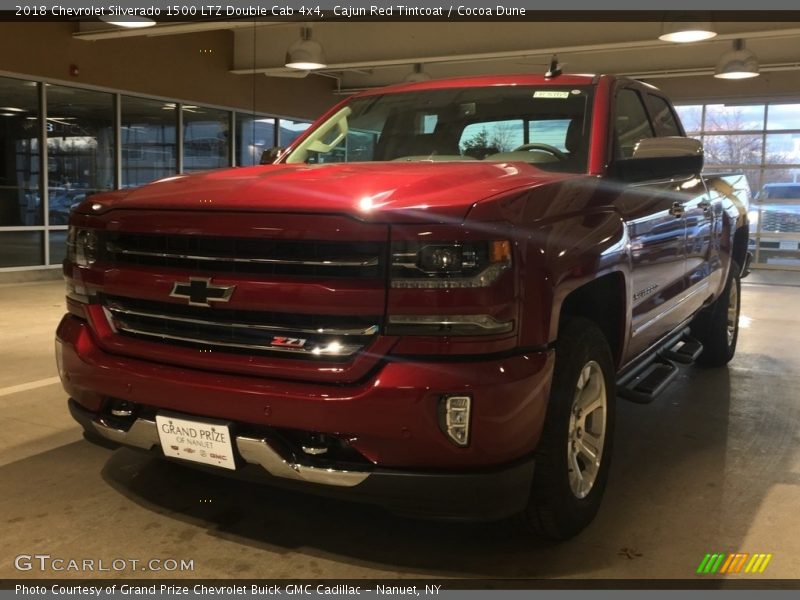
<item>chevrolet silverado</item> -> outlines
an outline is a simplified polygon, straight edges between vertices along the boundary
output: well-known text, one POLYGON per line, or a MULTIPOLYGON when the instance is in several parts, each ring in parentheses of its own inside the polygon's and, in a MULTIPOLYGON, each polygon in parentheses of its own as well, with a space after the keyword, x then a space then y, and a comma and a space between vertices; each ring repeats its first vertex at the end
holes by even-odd
POLYGON ((362 92, 334 107, 270 164, 169 177, 142 187, 90 196, 71 213, 66 261, 67 311, 57 330, 56 360, 72 414, 91 439, 148 450, 172 460, 334 497, 382 505, 404 515, 488 521, 512 516, 534 533, 560 539, 578 534, 597 513, 609 472, 617 396, 648 403, 675 377, 680 363, 723 367, 734 355, 738 335, 739 281, 747 266, 749 188, 742 174, 704 174, 702 146, 687 137, 670 101, 654 86, 615 76, 575 76, 555 74, 478 77, 412 83, 362 92))

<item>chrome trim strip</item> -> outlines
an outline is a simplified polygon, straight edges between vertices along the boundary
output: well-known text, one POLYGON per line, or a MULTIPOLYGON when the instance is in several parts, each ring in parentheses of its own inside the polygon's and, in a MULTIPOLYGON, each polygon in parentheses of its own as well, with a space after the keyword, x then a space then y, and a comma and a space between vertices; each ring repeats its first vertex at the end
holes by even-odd
MULTIPOLYGON (((240 455, 247 463, 259 465, 273 476, 319 484, 343 487, 352 487, 360 484, 370 476, 370 472, 362 471, 349 471, 321 468, 288 462, 270 444, 267 440, 240 436, 236 436, 235 443, 240 455)), ((114 442, 147 450, 160 445, 156 423, 150 420, 140 418, 136 419, 127 431, 115 428, 100 418, 93 421, 92 424, 99 435, 114 442)))
POLYGON ((394 315, 388 317, 388 324, 393 325, 448 326, 472 326, 495 332, 503 332, 513 330, 513 321, 500 322, 490 315, 462 315, 440 316, 416 315, 394 315))
POLYGON ((84 304, 90 304, 90 299, 88 295, 80 294, 76 292, 68 292, 66 293, 66 297, 77 302, 84 304))
POLYGON ((286 332, 322 335, 349 336, 370 336, 376 334, 380 328, 377 324, 361 329, 340 329, 328 328, 308 329, 271 325, 236 323, 229 323, 225 322, 174 316, 122 308, 111 300, 105 307, 110 312, 182 322, 203 325, 258 330, 263 331, 286 332))
POLYGON ((673 306, 662 312, 643 324, 633 329, 632 336, 640 335, 640 333, 671 313, 682 305, 686 301, 709 287, 709 283, 706 281, 693 290, 677 300, 673 306))
POLYGON ((320 484, 344 487, 353 487, 360 484, 370 476, 370 472, 348 471, 321 468, 288 462, 272 447, 266 439, 261 439, 238 436, 236 442, 240 455, 249 463, 259 465, 274 476, 320 484))
POLYGON ((471 277, 451 277, 391 278, 391 288, 443 289, 487 287, 493 283, 507 270, 511 267, 511 261, 493 263, 489 265, 479 273, 471 277))
POLYGON ((91 422, 97 433, 106 438, 115 442, 133 446, 147 450, 150 450, 153 446, 160 445, 160 441, 158 435, 155 421, 139 418, 135 421, 128 430, 117 429, 101 418, 91 422))
POLYGON ((114 326, 117 330, 139 335, 212 346, 217 346, 237 348, 249 350, 256 350, 296 354, 306 356, 337 356, 350 357, 361 349, 363 345, 347 344, 336 344, 335 349, 330 349, 331 343, 324 346, 316 346, 311 349, 264 345, 235 343, 180 336, 141 330, 124 326, 117 322, 113 322, 114 326))
POLYGON ((267 264, 332 267, 369 267, 378 265, 380 257, 374 257, 367 260, 321 260, 316 261, 281 259, 208 256, 153 252, 124 249, 108 241, 105 249, 110 252, 129 255, 162 258, 170 258, 188 260, 194 260, 214 262, 225 262, 267 264))

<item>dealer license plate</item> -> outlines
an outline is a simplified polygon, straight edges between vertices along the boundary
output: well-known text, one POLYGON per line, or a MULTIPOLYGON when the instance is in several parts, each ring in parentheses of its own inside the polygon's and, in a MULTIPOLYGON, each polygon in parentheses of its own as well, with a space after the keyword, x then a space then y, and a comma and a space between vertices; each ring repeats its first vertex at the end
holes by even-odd
POLYGON ((179 418, 173 416, 160 414, 155 416, 160 441, 163 451, 166 456, 220 467, 233 470, 236 468, 234 457, 229 425, 223 423, 210 421, 204 422, 179 418))

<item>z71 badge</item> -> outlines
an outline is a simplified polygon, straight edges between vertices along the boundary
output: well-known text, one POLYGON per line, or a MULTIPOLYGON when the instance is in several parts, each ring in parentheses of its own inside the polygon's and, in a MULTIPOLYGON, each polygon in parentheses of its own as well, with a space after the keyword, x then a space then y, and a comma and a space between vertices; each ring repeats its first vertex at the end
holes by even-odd
POLYGON ((308 340, 300 338, 294 338, 277 336, 272 339, 270 345, 277 347, 296 348, 303 348, 308 340))

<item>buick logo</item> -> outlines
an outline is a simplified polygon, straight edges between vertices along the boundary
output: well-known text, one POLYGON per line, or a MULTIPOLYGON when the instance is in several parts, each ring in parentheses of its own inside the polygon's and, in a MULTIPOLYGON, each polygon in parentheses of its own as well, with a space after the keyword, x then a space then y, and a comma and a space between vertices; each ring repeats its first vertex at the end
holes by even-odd
POLYGON ((188 283, 182 282, 175 282, 171 291, 170 296, 174 298, 187 299, 189 305, 210 307, 212 302, 228 302, 236 286, 234 285, 213 285, 210 278, 190 278, 188 283))

